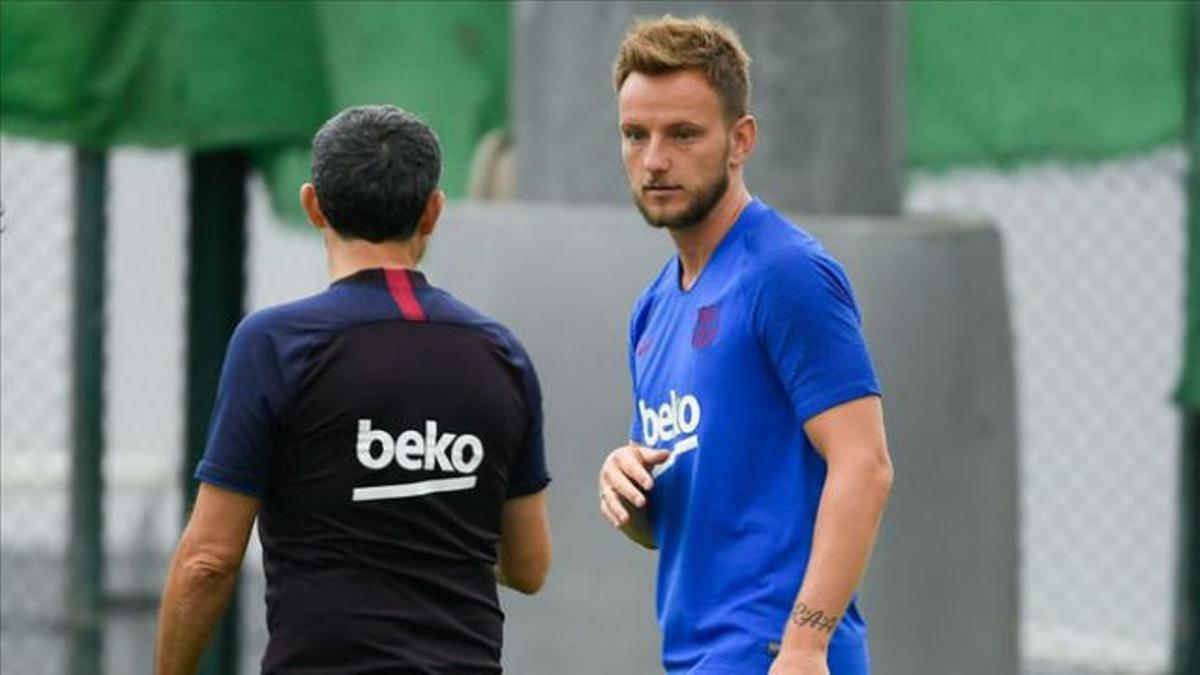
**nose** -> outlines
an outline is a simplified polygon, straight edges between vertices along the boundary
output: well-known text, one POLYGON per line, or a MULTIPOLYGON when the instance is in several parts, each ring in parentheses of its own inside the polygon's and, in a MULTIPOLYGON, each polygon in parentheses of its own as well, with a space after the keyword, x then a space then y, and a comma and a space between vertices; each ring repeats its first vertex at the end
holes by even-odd
POLYGON ((643 158, 643 166, 646 171, 652 173, 657 174, 666 172, 670 167, 670 159, 664 142, 658 137, 652 136, 646 148, 643 158))

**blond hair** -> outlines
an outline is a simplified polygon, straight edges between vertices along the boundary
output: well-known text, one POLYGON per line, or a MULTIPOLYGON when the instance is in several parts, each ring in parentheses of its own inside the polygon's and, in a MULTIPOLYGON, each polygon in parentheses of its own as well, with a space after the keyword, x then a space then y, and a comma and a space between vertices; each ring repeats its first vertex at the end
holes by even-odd
POLYGON ((702 16, 686 19, 665 15, 660 19, 636 21, 626 34, 619 48, 613 67, 614 87, 618 92, 630 74, 636 72, 648 75, 662 75, 688 69, 696 69, 702 72, 719 97, 727 119, 734 120, 746 114, 750 96, 749 57, 734 30, 725 23, 702 16))

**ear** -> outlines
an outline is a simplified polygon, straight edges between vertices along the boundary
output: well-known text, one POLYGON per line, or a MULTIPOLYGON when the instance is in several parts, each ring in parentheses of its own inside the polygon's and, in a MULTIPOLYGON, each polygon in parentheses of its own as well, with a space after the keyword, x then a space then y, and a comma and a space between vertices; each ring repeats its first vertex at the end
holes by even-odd
POLYGON ((311 224, 319 230, 324 230, 329 227, 329 223, 322 211, 320 207, 315 187, 312 183, 305 183, 301 186, 299 196, 301 204, 311 224))
POLYGON ((423 236, 429 236, 435 228, 438 220, 442 213, 445 201, 445 193, 440 189, 435 189, 430 195, 427 201, 418 224, 418 233, 423 236))
POLYGON ((729 160, 730 166, 734 168, 742 166, 753 152, 757 136, 757 119, 751 115, 744 115, 733 123, 730 133, 731 141, 729 160))

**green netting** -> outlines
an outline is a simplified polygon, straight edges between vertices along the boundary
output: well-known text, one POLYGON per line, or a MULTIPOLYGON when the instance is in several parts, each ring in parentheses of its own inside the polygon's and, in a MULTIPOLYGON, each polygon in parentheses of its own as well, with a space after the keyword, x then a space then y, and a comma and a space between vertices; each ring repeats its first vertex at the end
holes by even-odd
POLYGON ((444 185, 453 196, 464 190, 471 151, 484 131, 507 124, 508 3, 483 0, 451 2, 278 2, 257 0, 190 2, 49 1, 0 3, 0 131, 97 147, 124 144, 210 148, 238 146, 251 148, 275 189, 277 206, 292 214, 297 186, 307 175, 307 146, 315 127, 340 108, 361 103, 392 103, 419 113, 440 132, 445 158, 444 185))
POLYGON ((46 2, 2 2, 0 9, 0 124, 6 132, 99 147, 118 144, 177 145, 200 148, 304 139, 325 116, 330 106, 318 49, 314 8, 310 3, 218 2, 46 2))
POLYGON ((1096 159, 1145 150, 1182 138, 1187 79, 1189 4, 1182 1, 1160 2, 1142 0, 1129 2, 919 2, 908 5, 908 164, 918 168, 936 169, 965 164, 1004 165, 1032 159, 1096 159))
MULTIPOLYGON (((420 115, 438 132, 443 152, 443 186, 451 197, 464 195, 471 157, 477 141, 489 130, 508 126, 508 62, 509 40, 508 3, 483 0, 467 2, 329 2, 316 5, 325 70, 330 74, 330 96, 334 110, 357 104, 392 102, 420 115)), ((277 209, 295 220, 302 218, 296 196, 299 183, 309 177, 307 137, 303 146, 273 147, 257 157, 271 186, 277 209)))

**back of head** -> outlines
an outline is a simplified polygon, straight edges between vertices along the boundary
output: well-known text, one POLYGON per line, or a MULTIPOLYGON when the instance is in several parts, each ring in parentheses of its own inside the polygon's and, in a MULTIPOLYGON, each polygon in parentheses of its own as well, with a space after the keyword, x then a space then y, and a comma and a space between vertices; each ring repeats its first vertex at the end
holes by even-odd
POLYGON ((702 72, 721 100, 726 119, 732 121, 748 113, 750 95, 749 58, 734 30, 724 23, 702 16, 690 19, 680 19, 667 14, 660 19, 636 21, 622 40, 614 66, 614 87, 619 92, 626 79, 634 72, 655 76, 693 68, 702 72))
POLYGON ((312 156, 313 182, 322 213, 333 228, 344 238, 365 240, 375 243, 406 240, 414 234, 429 197, 437 188, 440 175, 440 151, 435 132, 414 115, 389 104, 348 108, 325 123, 314 137, 312 156))

